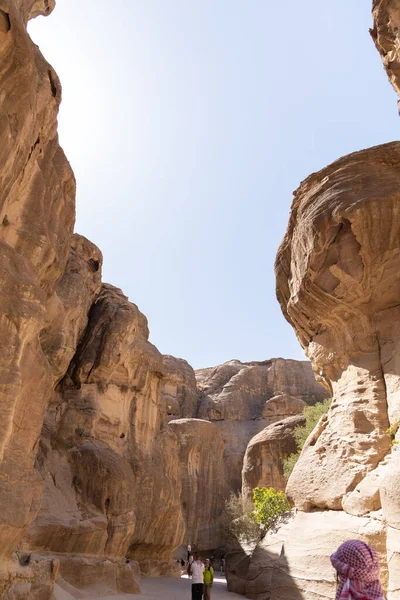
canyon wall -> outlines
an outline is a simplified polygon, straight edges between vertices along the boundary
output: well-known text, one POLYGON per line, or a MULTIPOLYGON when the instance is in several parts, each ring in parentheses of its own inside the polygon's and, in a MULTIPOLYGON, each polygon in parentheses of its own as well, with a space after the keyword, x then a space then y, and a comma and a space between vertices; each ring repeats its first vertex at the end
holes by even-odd
MULTIPOLYGON (((400 222, 398 218, 400 203, 400 143, 391 143, 351 154, 307 178, 295 193, 287 232, 279 249, 276 261, 277 295, 285 317, 291 323, 319 378, 332 393, 333 400, 327 415, 323 417, 307 441, 287 485, 287 495, 299 512, 277 533, 268 535, 251 557, 246 576, 238 579, 250 598, 264 598, 269 589, 272 598, 282 598, 288 586, 294 599, 305 597, 321 600, 332 595, 334 580, 329 555, 341 541, 354 536, 370 541, 380 552, 383 573, 389 565, 388 594, 388 598, 398 598, 399 527, 400 513, 398 479, 399 447, 392 448, 387 429, 392 425, 396 430, 399 412, 399 376, 397 331, 399 319, 400 222), (289 567, 290 581, 285 580, 283 573, 289 567)), ((231 586, 235 587, 236 569, 233 561, 231 586)))
POLYGON ((137 560, 146 565, 150 559, 169 566, 172 551, 183 540, 185 525, 181 504, 181 480, 178 439, 168 424, 162 391, 163 357, 149 341, 146 317, 117 288, 101 283, 102 254, 91 242, 73 232, 75 216, 75 179, 57 139, 57 115, 62 89, 57 76, 26 32, 28 18, 49 14, 54 7, 54 0, 1 0, 0 5, 0 77, 2 93, 0 100, 0 243, 1 311, 0 326, 1 353, 0 366, 0 541, 0 596, 6 599, 51 600, 54 584, 73 595, 77 587, 113 593, 139 591, 137 560))
POLYGON ((243 461, 247 446, 250 440, 267 426, 286 417, 299 414, 307 404, 314 404, 328 397, 328 392, 316 382, 309 362, 278 358, 260 362, 242 363, 236 360, 228 362, 214 368, 196 370, 196 376, 199 396, 197 417, 214 422, 220 429, 225 445, 225 457, 231 490, 235 492, 241 491, 243 461))

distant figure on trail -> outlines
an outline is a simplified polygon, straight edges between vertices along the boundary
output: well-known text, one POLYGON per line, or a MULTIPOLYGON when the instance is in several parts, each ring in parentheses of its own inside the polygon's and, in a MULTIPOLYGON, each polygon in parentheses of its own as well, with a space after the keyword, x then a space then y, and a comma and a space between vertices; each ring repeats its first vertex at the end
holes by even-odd
POLYGON ((336 569, 338 577, 338 582, 335 600, 385 600, 379 579, 379 562, 376 551, 367 544, 359 540, 349 540, 342 544, 330 557, 332 565, 336 569))
POLYGON ((225 571, 225 559, 223 556, 221 559, 220 570, 220 574, 223 575, 224 575, 225 571))
POLYGON ((190 555, 188 561, 187 572, 189 577, 191 577, 191 566, 193 562, 193 555, 190 555))
POLYGON ((199 559, 199 555, 196 553, 194 557, 194 560, 189 567, 191 576, 192 576, 192 600, 202 600, 204 588, 203 575, 204 577, 204 565, 199 559))
POLYGON ((191 554, 192 548, 191 549, 191 544, 189 543, 187 547, 187 560, 188 562, 191 554))
POLYGON ((209 559, 205 559, 204 580, 204 600, 211 600, 211 589, 213 584, 214 576, 214 570, 209 559))

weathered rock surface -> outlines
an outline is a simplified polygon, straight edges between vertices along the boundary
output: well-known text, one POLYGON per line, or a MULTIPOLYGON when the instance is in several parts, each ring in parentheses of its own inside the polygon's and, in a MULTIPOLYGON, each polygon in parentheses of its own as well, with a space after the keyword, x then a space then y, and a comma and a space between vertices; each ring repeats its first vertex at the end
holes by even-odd
POLYGON ((170 419, 178 419, 182 417, 195 417, 197 412, 197 392, 195 371, 185 360, 176 358, 168 355, 163 355, 163 371, 162 392, 169 420, 170 419))
POLYGON ((293 433, 295 428, 305 424, 306 417, 300 414, 269 425, 259 433, 251 439, 247 447, 243 462, 242 477, 242 494, 244 498, 252 499, 252 490, 256 487, 272 487, 279 491, 284 491, 287 483, 283 473, 283 460, 298 450, 293 433))
MULTIPOLYGON (((42 484, 40 476, 34 468, 39 437, 47 404, 53 385, 54 375, 41 344, 41 331, 46 328, 49 319, 48 304, 65 269, 69 254, 74 221, 75 180, 70 167, 58 143, 57 130, 57 114, 62 92, 57 76, 28 35, 26 29, 27 20, 38 14, 50 12, 54 4, 28 0, 10 1, 1 3, 0 12, 0 163, 1 176, 0 199, 0 314, 1 373, 0 396, 0 556, 4 562, 18 546, 24 531, 39 510, 42 484)), ((13 575, 0 574, 0 593, 2 597, 12 588, 13 575)), ((26 588, 26 598, 38 597, 39 591, 26 588)), ((19 569, 16 565, 14 574, 18 586, 19 569)))
POLYGON ((341 159, 305 180, 295 194, 288 230, 278 253, 276 264, 278 298, 285 316, 293 325, 313 364, 314 370, 333 393, 333 402, 327 417, 308 441, 289 481, 288 491, 297 506, 306 509, 313 507, 340 509, 345 496, 351 492, 369 472, 376 468, 388 452, 390 441, 385 431, 398 413, 398 399, 399 371, 397 367, 397 341, 399 282, 397 275, 400 265, 400 241, 397 215, 400 196, 400 143, 391 143, 352 154, 341 159))
POLYGON ((227 556, 227 568, 228 588, 232 591, 245 594, 249 598, 256 600, 280 600, 284 598, 315 600, 325 600, 334 596, 336 581, 334 572, 329 559, 331 552, 350 537, 360 539, 372 545, 380 555, 382 584, 387 585, 386 538, 385 528, 380 521, 370 518, 360 518, 349 515, 342 511, 319 511, 310 513, 299 512, 276 532, 270 532, 259 544, 252 554, 239 551, 227 556))
POLYGON ((180 419, 170 421, 170 426, 178 438, 179 448, 179 462, 181 467, 182 493, 181 499, 186 523, 185 542, 195 545, 203 551, 218 548, 221 542, 220 520, 225 508, 225 501, 229 496, 230 490, 228 485, 224 459, 224 443, 219 428, 215 424, 199 419, 180 419))
POLYGON ((75 214, 75 179, 57 139, 57 114, 62 92, 58 77, 25 31, 28 19, 52 12, 55 0, 5 0, 0 3, 0 180, 0 343, 2 347, 0 367, 0 597, 23 600, 52 600, 54 581, 74 589, 79 572, 88 584, 103 577, 113 582, 113 592, 138 590, 136 563, 125 564, 126 555, 143 560, 156 557, 165 562, 184 536, 184 523, 180 501, 180 477, 177 439, 168 426, 161 386, 163 357, 149 342, 146 317, 115 288, 101 284, 102 253, 87 239, 73 234, 75 214))
POLYGON ((147 320, 119 289, 104 284, 91 309, 89 321, 74 357, 49 406, 37 464, 45 479, 45 491, 41 509, 26 537, 26 544, 37 551, 113 557, 121 559, 128 555, 137 560, 156 557, 161 561, 169 560, 173 550, 183 538, 184 526, 180 503, 181 488, 176 437, 169 429, 161 390, 162 356, 148 341, 147 320))
POLYGON ((230 481, 230 486, 233 491, 240 491, 242 486, 241 474, 244 456, 248 442, 269 424, 301 412, 306 404, 313 404, 328 397, 327 391, 316 382, 309 362, 278 358, 262 362, 242 363, 236 360, 225 363, 217 367, 197 370, 196 375, 200 397, 197 417, 217 423, 225 443, 225 459, 230 481))
POLYGON ((400 50, 399 41, 400 19, 400 6, 398 0, 373 0, 373 10, 372 10, 374 25, 370 32, 377 49, 380 54, 389 79, 399 97, 400 95, 400 50))

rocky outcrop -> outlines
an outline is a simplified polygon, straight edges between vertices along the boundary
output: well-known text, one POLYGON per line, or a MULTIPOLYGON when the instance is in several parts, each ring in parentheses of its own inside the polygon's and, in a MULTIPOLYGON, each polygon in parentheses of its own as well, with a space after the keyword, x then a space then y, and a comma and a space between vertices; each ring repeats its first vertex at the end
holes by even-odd
POLYGON ((230 491, 227 480, 224 459, 224 444, 220 431, 215 424, 199 419, 180 419, 170 421, 170 426, 178 438, 179 448, 179 462, 181 467, 182 493, 181 499, 186 523, 185 544, 190 543, 203 551, 218 548, 221 542, 220 520, 225 508, 225 502, 229 495, 230 491))
POLYGON ((373 10, 372 10, 374 25, 370 32, 377 49, 380 54, 389 79, 399 97, 400 95, 400 48, 399 41, 400 19, 400 7, 397 0, 373 0, 373 10))
POLYGON ((278 358, 260 362, 242 363, 236 360, 227 362, 217 367, 197 370, 196 375, 199 393, 199 408, 197 417, 214 422, 220 429, 225 445, 225 458, 231 489, 236 492, 241 490, 242 484, 241 472, 247 445, 252 438, 267 426, 274 422, 300 413, 307 404, 313 404, 328 397, 327 391, 316 382, 309 362, 278 358))
POLYGON ((195 417, 197 412, 197 392, 195 371, 185 360, 176 358, 168 355, 163 355, 163 371, 162 392, 169 420, 170 419, 178 419, 182 417, 195 417))
POLYGON ((249 598, 256 600, 280 600, 284 598, 322 600, 334 597, 336 580, 329 558, 334 549, 349 538, 359 538, 372 545, 379 552, 381 567, 381 581, 387 587, 386 533, 383 524, 375 519, 365 517, 361 518, 351 516, 342 511, 318 511, 310 513, 298 512, 295 517, 291 518, 276 531, 268 533, 251 553, 244 550, 238 550, 227 556, 227 568, 228 590, 244 594, 249 598))
POLYGON ((385 431, 397 419, 398 403, 397 335, 399 285, 395 274, 399 267, 400 245, 397 227, 398 196, 400 192, 400 144, 392 143, 348 155, 305 180, 295 194, 288 230, 278 253, 276 264, 278 298, 285 316, 294 326, 300 341, 305 348, 319 377, 333 393, 333 402, 328 414, 308 441, 289 481, 288 491, 296 506, 307 510, 313 507, 341 509, 346 498, 360 483, 368 473, 376 468, 388 452, 391 442, 385 431))
POLYGON ((104 284, 91 309, 88 324, 65 376, 58 386, 48 409, 38 457, 38 466, 46 482, 41 511, 26 535, 25 544, 36 551, 51 553, 68 553, 124 559, 127 555, 139 561, 156 557, 161 561, 169 560, 173 550, 183 538, 184 526, 180 503, 181 488, 176 437, 169 429, 161 392, 162 356, 148 341, 147 320, 119 289, 104 284))
POLYGON ((259 433, 251 439, 247 447, 243 462, 242 477, 242 496, 252 501, 252 490, 257 487, 272 487, 279 491, 285 491, 287 481, 283 472, 283 460, 292 454, 297 452, 297 445, 293 433, 295 428, 305 424, 306 419, 304 415, 300 414, 269 425, 259 433))

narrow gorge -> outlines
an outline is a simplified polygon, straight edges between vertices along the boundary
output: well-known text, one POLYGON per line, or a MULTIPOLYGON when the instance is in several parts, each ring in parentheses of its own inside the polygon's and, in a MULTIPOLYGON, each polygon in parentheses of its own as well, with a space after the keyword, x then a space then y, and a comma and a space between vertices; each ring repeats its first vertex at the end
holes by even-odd
MULTIPOLYGON (((93 243, 75 232, 75 176, 58 142, 57 115, 62 96, 59 78, 27 33, 28 20, 53 12, 55 0, 0 0, 0 279, 0 596, 5 600, 53 600, 140 593, 140 576, 181 577, 177 558, 184 555, 188 542, 204 553, 221 555, 226 550, 221 527, 226 501, 233 492, 249 499, 255 486, 285 490, 293 507, 289 519, 252 548, 237 547, 226 555, 228 589, 257 600, 324 600, 332 597, 335 583, 328 555, 344 540, 353 536, 370 542, 380 554, 388 600, 400 598, 400 504, 399 393, 400 263, 400 143, 394 142, 348 155, 307 178, 294 194, 288 229, 276 258, 277 297, 284 315, 294 329, 310 361, 276 358, 251 362, 232 361, 195 371, 184 359, 163 355, 149 340, 148 320, 120 289, 102 281, 102 253, 93 243), (303 409, 332 397, 331 406, 307 441, 287 483, 281 462, 298 449, 292 431, 305 420, 303 409)), ((374 0, 372 36, 395 90, 400 90, 398 30, 400 7, 395 0, 374 0)))

